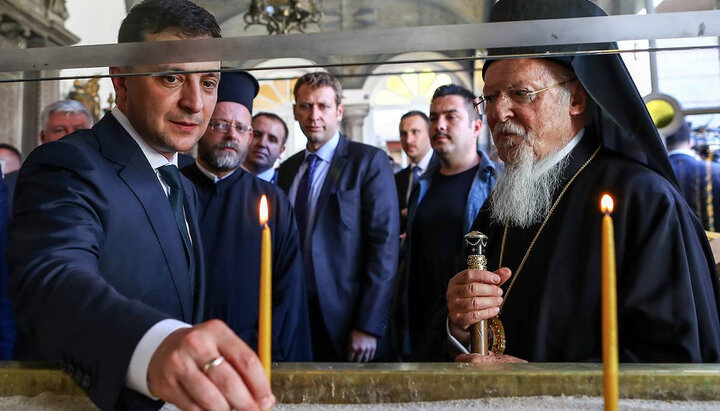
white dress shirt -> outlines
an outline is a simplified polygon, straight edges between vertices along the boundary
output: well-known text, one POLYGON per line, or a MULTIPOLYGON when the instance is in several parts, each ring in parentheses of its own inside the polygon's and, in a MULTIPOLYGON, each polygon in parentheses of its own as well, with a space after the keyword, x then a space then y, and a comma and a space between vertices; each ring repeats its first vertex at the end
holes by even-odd
POLYGON ((205 168, 196 160, 195 163, 198 168, 201 172, 202 173, 209 178, 215 183, 216 183, 222 180, 231 176, 236 170, 236 169, 233 170, 221 177, 213 173, 205 168))
POLYGON ((256 175, 258 178, 267 182, 271 182, 275 175, 276 170, 274 168, 270 168, 256 175))

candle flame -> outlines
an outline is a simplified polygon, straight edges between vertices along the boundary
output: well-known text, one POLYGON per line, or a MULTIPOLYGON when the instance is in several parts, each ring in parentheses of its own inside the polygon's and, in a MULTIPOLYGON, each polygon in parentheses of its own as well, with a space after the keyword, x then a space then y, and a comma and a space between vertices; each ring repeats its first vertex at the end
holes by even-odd
POLYGON ((268 219, 268 204, 267 200, 266 195, 262 195, 260 202, 259 215, 260 223, 261 225, 265 225, 267 223, 268 219))
POLYGON ((611 196, 607 194, 604 194, 601 199, 601 211, 606 214, 611 213, 613 212, 614 206, 614 202, 611 196))

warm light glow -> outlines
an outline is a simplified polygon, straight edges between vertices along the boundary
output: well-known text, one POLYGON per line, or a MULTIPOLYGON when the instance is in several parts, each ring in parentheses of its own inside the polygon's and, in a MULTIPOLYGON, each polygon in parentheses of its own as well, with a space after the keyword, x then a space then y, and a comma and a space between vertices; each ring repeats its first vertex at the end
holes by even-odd
POLYGON ((602 196, 601 201, 601 211, 606 214, 611 213, 613 212, 614 204, 613 200, 611 196, 607 194, 606 194, 602 196))
POLYGON ((259 215, 260 223, 261 225, 265 225, 267 223, 268 219, 268 206, 267 199, 265 195, 264 194, 261 198, 260 202, 259 215))

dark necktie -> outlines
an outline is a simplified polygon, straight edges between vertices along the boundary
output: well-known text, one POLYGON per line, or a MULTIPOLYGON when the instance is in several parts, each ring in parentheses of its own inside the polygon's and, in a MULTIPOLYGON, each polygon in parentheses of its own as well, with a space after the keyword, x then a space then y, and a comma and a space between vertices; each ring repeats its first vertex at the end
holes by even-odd
POLYGON ((314 275, 313 265, 311 261, 311 257, 310 246, 305 246, 305 241, 308 228, 309 213, 310 207, 310 195, 314 173, 319 159, 317 155, 313 154, 308 154, 305 159, 307 167, 298 184, 295 200, 294 207, 298 224, 298 229, 300 236, 300 241, 303 258, 303 264, 305 273, 306 287, 308 296, 313 297, 317 296, 317 290, 314 275))
POLYGON ((169 186, 170 190, 168 197, 174 216, 175 221, 184 243, 188 266, 188 273, 190 277, 190 284, 193 296, 195 295, 195 261, 193 249, 188 232, 185 218, 183 210, 183 201, 184 195, 179 172, 176 166, 168 164, 157 169, 158 170, 164 182, 169 186))
POLYGON ((308 227, 310 204, 309 205, 312 182, 317 164, 318 156, 314 154, 310 154, 306 156, 305 161, 307 167, 298 184, 295 202, 294 206, 298 223, 301 240, 301 244, 303 244, 308 227))

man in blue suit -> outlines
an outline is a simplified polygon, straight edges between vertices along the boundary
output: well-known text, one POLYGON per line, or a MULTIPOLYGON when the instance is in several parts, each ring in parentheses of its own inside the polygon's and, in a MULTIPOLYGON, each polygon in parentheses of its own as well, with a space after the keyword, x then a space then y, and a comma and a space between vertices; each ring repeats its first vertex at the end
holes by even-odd
MULTIPOLYGON (((110 68, 111 74, 146 72, 163 73, 151 76, 113 77, 118 106, 90 130, 78 131, 57 142, 42 145, 29 156, 18 177, 13 221, 10 230, 10 296, 14 304, 19 331, 16 353, 19 359, 47 359, 59 362, 101 409, 158 409, 164 400, 185 409, 268 409, 274 402, 267 379, 255 355, 225 324, 217 320, 191 326, 201 318, 205 291, 200 235, 196 216, 197 198, 191 183, 178 174, 176 152, 189 150, 203 134, 215 106, 220 62, 200 62, 110 68)), ((119 42, 154 41, 219 37, 221 32, 213 16, 187 0, 147 0, 132 9, 120 27, 119 42)))
POLYGON ((379 339, 386 334, 397 266, 399 222, 397 196, 391 169, 383 150, 348 140, 339 133, 339 124, 343 116, 342 91, 339 81, 327 72, 317 72, 303 75, 294 86, 294 116, 308 140, 306 148, 283 163, 278 170, 278 185, 287 192, 294 206, 301 238, 309 307, 314 359, 318 361, 349 361, 366 362, 376 358, 381 359, 389 346, 387 339, 379 339))
POLYGON ((666 138, 669 159, 681 191, 691 208, 702 222, 703 227, 707 230, 716 232, 720 230, 720 222, 716 217, 720 217, 720 164, 712 161, 700 159, 692 149, 692 139, 690 126, 686 121, 676 132, 666 138))

